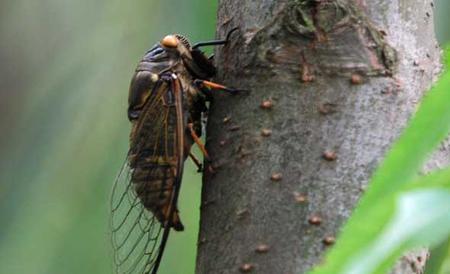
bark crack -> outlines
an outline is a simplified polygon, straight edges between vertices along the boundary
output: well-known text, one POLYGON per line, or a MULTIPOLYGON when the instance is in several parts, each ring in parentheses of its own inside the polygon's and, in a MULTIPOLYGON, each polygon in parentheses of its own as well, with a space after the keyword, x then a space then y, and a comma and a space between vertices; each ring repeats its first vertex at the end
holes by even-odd
POLYGON ((324 75, 334 75, 347 77, 356 72, 364 75, 375 76, 391 76, 395 73, 398 62, 396 51, 385 39, 386 32, 376 27, 360 7, 351 1, 338 1, 299 0, 286 4, 269 24, 257 30, 250 30, 246 35, 246 41, 248 53, 253 53, 251 58, 246 61, 253 66, 255 62, 262 66, 273 65, 269 68, 274 71, 278 70, 284 73, 286 69, 297 71, 309 63, 309 73, 324 75), (307 56, 307 58, 296 58, 299 56, 307 56))

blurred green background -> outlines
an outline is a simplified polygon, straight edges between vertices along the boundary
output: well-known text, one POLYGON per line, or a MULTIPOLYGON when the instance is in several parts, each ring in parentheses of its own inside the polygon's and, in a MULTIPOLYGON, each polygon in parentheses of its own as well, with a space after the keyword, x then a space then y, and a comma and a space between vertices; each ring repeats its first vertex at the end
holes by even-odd
MULTIPOLYGON (((147 0, 127 1, 2 0, 0 4, 0 245, 0 274, 112 273, 112 253, 109 240, 108 222, 109 214, 108 202, 112 182, 127 152, 129 127, 126 115, 127 92, 131 75, 142 54, 165 34, 175 32, 185 34, 192 41, 206 40, 214 37, 217 1, 147 0)), ((161 274, 194 273, 199 214, 201 179, 188 160, 179 202, 186 231, 171 235, 160 271, 161 274)), ((442 44, 450 40, 450 0, 440 0, 435 4, 438 37, 442 44)))

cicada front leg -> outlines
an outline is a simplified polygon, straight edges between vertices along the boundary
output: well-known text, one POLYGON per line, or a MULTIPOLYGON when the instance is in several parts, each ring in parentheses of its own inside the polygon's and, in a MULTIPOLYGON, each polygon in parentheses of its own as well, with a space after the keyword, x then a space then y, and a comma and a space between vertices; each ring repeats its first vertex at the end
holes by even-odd
POLYGON ((223 85, 209 81, 205 80, 196 79, 195 81, 194 79, 194 84, 201 90, 204 92, 208 93, 208 91, 213 90, 221 90, 227 92, 231 94, 235 94, 244 90, 227 87, 223 85))

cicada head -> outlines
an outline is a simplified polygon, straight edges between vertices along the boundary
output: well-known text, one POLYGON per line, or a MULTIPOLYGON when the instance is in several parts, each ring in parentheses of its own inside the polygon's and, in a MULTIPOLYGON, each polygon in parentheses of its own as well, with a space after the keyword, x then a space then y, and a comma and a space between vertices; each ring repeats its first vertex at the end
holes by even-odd
POLYGON ((216 72, 216 70, 212 62, 203 52, 198 49, 192 49, 192 48, 187 38, 179 34, 173 34, 165 36, 160 43, 163 47, 169 51, 175 50, 179 53, 183 60, 184 64, 190 73, 196 78, 208 79, 214 76, 216 72))
POLYGON ((165 36, 161 41, 160 44, 166 48, 171 49, 179 48, 179 46, 183 46, 185 49, 190 50, 191 48, 189 41, 183 36, 179 34, 173 34, 165 36))

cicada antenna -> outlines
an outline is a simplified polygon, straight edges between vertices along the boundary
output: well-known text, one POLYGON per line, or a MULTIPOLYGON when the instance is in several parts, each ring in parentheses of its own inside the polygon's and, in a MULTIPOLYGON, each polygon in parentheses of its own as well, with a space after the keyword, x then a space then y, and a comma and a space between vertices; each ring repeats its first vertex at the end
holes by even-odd
POLYGON ((214 40, 202 42, 200 42, 196 44, 191 48, 193 49, 197 49, 201 47, 207 46, 211 46, 222 45, 227 44, 230 40, 231 34, 240 28, 237 27, 232 29, 227 33, 226 39, 218 40, 214 40))

